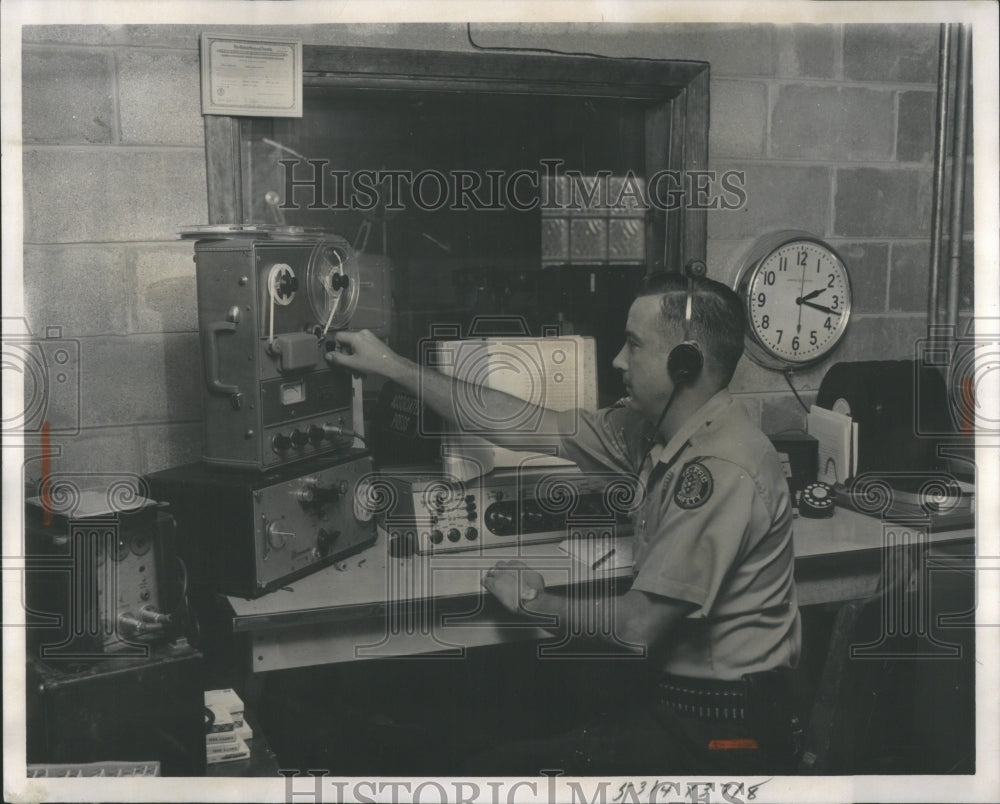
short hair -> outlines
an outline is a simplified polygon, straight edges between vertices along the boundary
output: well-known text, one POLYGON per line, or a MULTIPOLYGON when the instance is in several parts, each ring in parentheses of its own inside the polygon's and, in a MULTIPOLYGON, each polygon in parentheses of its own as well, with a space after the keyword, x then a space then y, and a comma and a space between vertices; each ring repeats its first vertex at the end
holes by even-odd
MULTIPOLYGON (((688 329, 688 337, 701 343, 721 369, 724 384, 728 385, 744 350, 745 315, 743 306, 736 292, 720 282, 703 277, 695 277, 690 280, 691 303, 691 318, 688 329)), ((690 279, 680 273, 656 272, 646 275, 637 296, 660 295, 661 317, 665 325, 683 327, 690 279)))

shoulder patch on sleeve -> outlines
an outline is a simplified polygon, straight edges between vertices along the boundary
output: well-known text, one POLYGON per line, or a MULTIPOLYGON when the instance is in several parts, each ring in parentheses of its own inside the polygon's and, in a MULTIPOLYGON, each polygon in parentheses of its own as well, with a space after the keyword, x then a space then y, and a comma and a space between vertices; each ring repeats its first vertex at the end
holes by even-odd
POLYGON ((674 500, 678 506, 684 509, 691 509, 698 508, 710 498, 714 486, 712 474, 700 461, 690 461, 682 470, 675 489, 674 500))

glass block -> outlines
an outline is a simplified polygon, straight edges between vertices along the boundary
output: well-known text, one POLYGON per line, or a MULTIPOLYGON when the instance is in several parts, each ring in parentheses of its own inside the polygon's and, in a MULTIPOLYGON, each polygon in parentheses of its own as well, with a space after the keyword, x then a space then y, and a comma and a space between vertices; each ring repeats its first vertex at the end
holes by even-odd
POLYGON ((570 258, 572 262, 602 262, 607 260, 607 220, 603 218, 572 218, 570 229, 570 258))
POLYGON ((609 221, 608 238, 609 261, 617 263, 628 262, 643 262, 645 257, 645 227, 643 218, 635 217, 631 218, 614 218, 609 221))
POLYGON ((542 179, 541 184, 542 193, 540 203, 541 212, 543 217, 554 215, 559 216, 566 216, 570 201, 570 192, 569 179, 563 175, 555 177, 546 177, 542 179))
POLYGON ((644 213, 646 204, 645 183, 644 178, 632 175, 611 177, 608 182, 608 207, 611 215, 635 216, 644 213))
POLYGON ((543 214, 541 225, 541 256, 544 261, 567 261, 569 257, 569 218, 549 216, 543 214))
POLYGON ((608 179, 594 176, 576 176, 566 180, 568 201, 571 216, 581 215, 588 216, 601 213, 606 214, 608 179))

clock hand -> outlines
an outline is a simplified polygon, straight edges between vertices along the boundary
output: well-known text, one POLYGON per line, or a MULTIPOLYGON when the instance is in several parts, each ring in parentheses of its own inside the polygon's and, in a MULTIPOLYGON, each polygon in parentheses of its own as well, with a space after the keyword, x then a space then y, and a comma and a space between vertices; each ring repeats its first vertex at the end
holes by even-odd
POLYGON ((825 290, 828 288, 825 287, 815 290, 804 296, 799 297, 796 301, 800 303, 810 300, 816 297, 825 292, 825 290))
POLYGON ((804 305, 828 314, 840 317, 840 313, 827 306, 822 305, 802 299, 799 300, 800 308, 800 317, 801 315, 801 306, 804 305))
MULTIPOLYGON (((800 294, 799 298, 801 299, 804 288, 804 277, 806 269, 804 263, 803 265, 802 272, 800 282, 800 294)), ((802 313, 801 304, 799 306, 797 325, 797 333, 801 331, 801 317, 802 313)))

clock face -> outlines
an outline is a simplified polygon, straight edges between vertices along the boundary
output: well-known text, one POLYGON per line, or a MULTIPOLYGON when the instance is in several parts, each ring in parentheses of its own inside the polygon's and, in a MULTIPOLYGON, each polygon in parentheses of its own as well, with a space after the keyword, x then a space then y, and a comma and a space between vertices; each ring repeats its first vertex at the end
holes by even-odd
POLYGON ((850 313, 851 293, 849 276, 843 263, 833 251, 821 243, 808 240, 791 240, 770 251, 753 269, 744 287, 749 327, 757 343, 770 355, 787 364, 802 365, 817 361, 834 348, 844 333, 850 313))

